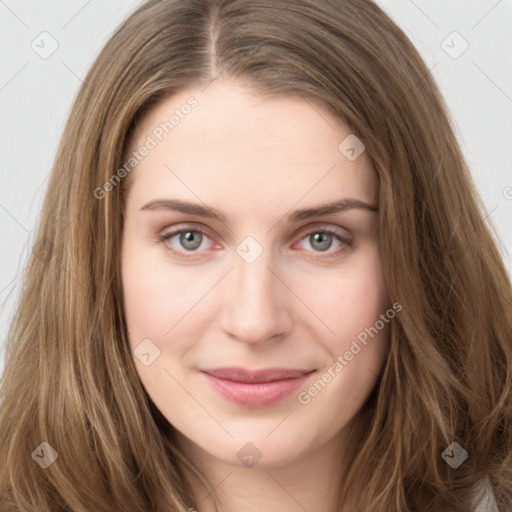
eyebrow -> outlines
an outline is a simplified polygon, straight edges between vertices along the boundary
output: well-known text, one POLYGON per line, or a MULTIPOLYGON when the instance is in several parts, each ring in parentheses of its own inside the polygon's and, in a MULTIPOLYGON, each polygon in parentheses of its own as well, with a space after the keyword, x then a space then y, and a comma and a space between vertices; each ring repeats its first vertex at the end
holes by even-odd
MULTIPOLYGON (((303 220, 317 217, 346 211, 354 209, 361 209, 372 212, 378 212, 379 207, 354 198, 345 198, 337 201, 321 204, 314 207, 303 209, 299 209, 288 215, 287 219, 289 223, 295 223, 303 220)), ((149 202, 142 207, 141 211, 147 210, 151 211, 158 210, 170 210, 206 218, 218 220, 224 223, 226 219, 223 215, 212 208, 207 206, 175 199, 158 199, 149 202)))

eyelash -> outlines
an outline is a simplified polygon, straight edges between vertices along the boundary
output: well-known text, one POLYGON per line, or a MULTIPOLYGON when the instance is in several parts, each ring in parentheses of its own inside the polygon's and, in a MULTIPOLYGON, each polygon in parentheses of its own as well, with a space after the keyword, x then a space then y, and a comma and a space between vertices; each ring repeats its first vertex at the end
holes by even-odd
MULTIPOLYGON (((330 248, 325 251, 311 251, 320 254, 327 254, 327 256, 320 256, 321 259, 327 259, 339 256, 349 250, 352 246, 352 241, 342 236, 336 231, 331 228, 319 228, 301 233, 302 237, 300 239, 301 242, 311 235, 319 233, 331 235, 341 243, 340 247, 337 250, 331 251, 330 248)), ((193 258, 195 254, 201 252, 197 250, 189 251, 182 251, 171 247, 167 242, 178 234, 189 232, 199 233, 208 238, 210 238, 204 230, 193 226, 185 226, 170 232, 158 235, 158 241, 164 245, 166 249, 176 255, 185 259, 189 258, 193 258)))

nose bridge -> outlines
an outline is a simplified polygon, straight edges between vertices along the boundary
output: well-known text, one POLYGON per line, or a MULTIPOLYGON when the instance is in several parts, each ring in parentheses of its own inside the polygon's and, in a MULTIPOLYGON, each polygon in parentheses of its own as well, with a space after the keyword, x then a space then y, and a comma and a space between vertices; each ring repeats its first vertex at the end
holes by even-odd
POLYGON ((274 270, 274 260, 271 248, 266 248, 252 237, 248 237, 237 246, 233 259, 233 269, 228 279, 229 292, 223 305, 223 326, 224 330, 244 341, 249 342, 262 341, 285 331, 290 325, 288 316, 286 312, 287 305, 280 289, 281 284, 270 269, 274 270))
POLYGON ((272 300, 272 293, 274 284, 271 279, 273 275, 269 268, 272 268, 272 256, 270 250, 266 250, 253 261, 248 261, 239 256, 235 259, 234 278, 236 281, 235 286, 238 298, 248 304, 252 304, 253 307, 262 305, 272 300))

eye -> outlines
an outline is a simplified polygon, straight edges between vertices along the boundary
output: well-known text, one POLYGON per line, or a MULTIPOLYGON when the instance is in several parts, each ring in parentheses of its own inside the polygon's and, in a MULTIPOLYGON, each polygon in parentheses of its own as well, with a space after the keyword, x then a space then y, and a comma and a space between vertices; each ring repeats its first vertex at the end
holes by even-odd
POLYGON ((161 242, 166 244, 170 251, 174 252, 180 256, 187 257, 187 253, 193 253, 205 248, 203 242, 209 238, 205 232, 197 228, 191 229, 185 229, 175 230, 171 232, 162 234, 159 238, 161 242))
POLYGON ((327 257, 336 256, 349 250, 353 242, 336 231, 329 228, 323 228, 310 231, 301 239, 301 243, 307 242, 315 253, 327 253, 327 257), (334 245, 335 246, 334 250, 330 250, 334 245))

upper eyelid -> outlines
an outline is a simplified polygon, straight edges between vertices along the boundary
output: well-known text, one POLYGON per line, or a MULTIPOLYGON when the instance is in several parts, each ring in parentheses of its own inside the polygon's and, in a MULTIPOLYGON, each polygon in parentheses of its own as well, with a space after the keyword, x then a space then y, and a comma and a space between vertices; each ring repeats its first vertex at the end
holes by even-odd
MULTIPOLYGON (((316 229, 322 230, 321 229, 342 230, 351 233, 351 232, 348 228, 340 226, 332 225, 328 222, 324 221, 317 221, 315 222, 310 222, 299 228, 295 230, 300 233, 316 229)), ((199 231, 208 234, 211 230, 207 227, 201 224, 202 223, 197 224, 193 222, 186 222, 180 223, 169 228, 169 233, 174 233, 182 231, 199 231)), ((166 227, 159 232, 163 233, 166 232, 168 228, 166 227)))

